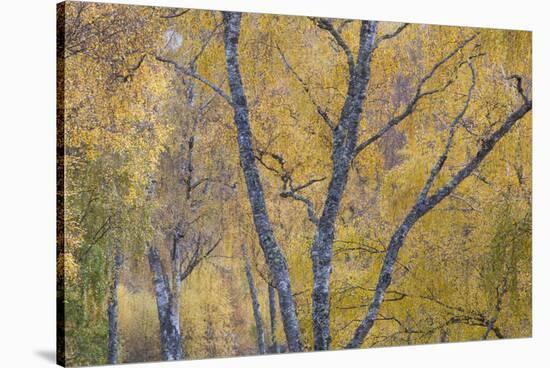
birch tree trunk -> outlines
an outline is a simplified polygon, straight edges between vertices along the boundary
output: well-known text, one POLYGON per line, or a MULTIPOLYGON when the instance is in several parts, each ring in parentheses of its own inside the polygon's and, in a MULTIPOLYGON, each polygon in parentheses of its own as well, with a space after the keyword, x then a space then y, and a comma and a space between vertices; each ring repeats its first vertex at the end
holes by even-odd
POLYGON ((234 111, 234 122, 236 126, 240 162, 244 175, 253 216, 256 232, 268 266, 274 279, 279 296, 279 301, 284 329, 290 351, 295 352, 303 350, 296 311, 292 293, 288 267, 285 257, 275 238, 270 220, 266 209, 264 193, 254 155, 247 102, 241 77, 238 58, 238 44, 240 31, 241 13, 223 12, 224 28, 224 42, 227 74, 231 93, 231 105, 234 111))
POLYGON ((120 246, 118 243, 115 247, 115 256, 112 271, 112 281, 108 306, 108 364, 117 364, 119 343, 118 345, 118 290, 119 280, 123 259, 121 252, 120 246))
POLYGON ((250 263, 246 251, 246 247, 243 243, 242 247, 242 251, 245 262, 245 271, 247 279, 252 303, 253 313, 255 321, 256 327, 256 333, 257 343, 259 354, 265 354, 266 351, 265 346, 265 339, 263 323, 260 310, 260 305, 258 300, 257 291, 254 282, 253 276, 251 270, 250 263))
POLYGON ((312 313, 315 350, 329 350, 331 341, 330 328, 330 282, 331 266, 333 254, 332 249, 334 238, 335 221, 348 178, 349 171, 357 143, 357 134, 359 121, 366 96, 367 87, 370 77, 370 64, 375 44, 377 22, 362 21, 360 36, 360 45, 356 65, 350 65, 350 77, 346 99, 341 112, 339 123, 333 130, 332 169, 332 175, 324 205, 322 214, 319 220, 311 252, 313 267, 312 313))
POLYGON ((184 358, 179 323, 179 311, 175 307, 173 295, 170 290, 169 282, 160 259, 160 256, 157 248, 153 246, 149 246, 148 255, 150 268, 153 274, 153 282, 157 305, 158 314, 160 326, 159 325, 160 335, 162 360, 179 360, 184 358))
MULTIPOLYGON (((346 97, 337 124, 332 121, 324 109, 312 100, 319 114, 331 129, 332 137, 332 175, 320 219, 316 218, 312 202, 297 193, 304 186, 280 193, 285 198, 293 198, 306 204, 310 221, 316 226, 316 230, 311 250, 311 256, 313 268, 312 315, 314 342, 314 350, 326 350, 330 348, 331 339, 330 330, 330 279, 334 237, 335 221, 347 182, 352 161, 359 153, 413 113, 418 102, 428 96, 443 91, 446 87, 424 91, 423 87, 432 78, 436 71, 474 39, 475 35, 466 39, 431 68, 418 82, 415 93, 402 112, 390 118, 384 126, 364 142, 357 144, 359 121, 366 98, 370 74, 370 65, 373 53, 379 43, 397 36, 408 24, 403 24, 394 31, 376 38, 377 23, 366 21, 361 22, 359 41, 359 50, 355 56, 337 28, 330 19, 314 19, 318 27, 328 32, 340 49, 344 51, 347 60, 349 75, 346 97)), ((306 93, 310 93, 308 87, 291 66, 280 49, 279 50, 283 61, 303 86, 306 93)))

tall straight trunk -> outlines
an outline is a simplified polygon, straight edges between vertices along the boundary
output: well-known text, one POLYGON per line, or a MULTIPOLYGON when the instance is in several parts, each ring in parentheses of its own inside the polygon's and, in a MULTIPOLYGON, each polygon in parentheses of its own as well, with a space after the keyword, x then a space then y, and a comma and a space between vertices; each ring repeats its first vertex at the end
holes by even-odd
POLYGON ((318 223, 311 252, 313 265, 312 315, 315 350, 329 350, 331 341, 330 328, 330 278, 333 253, 332 249, 334 238, 335 221, 348 178, 350 168, 357 142, 358 126, 366 95, 367 87, 370 77, 370 63, 375 43, 377 22, 362 21, 360 36, 360 46, 358 54, 357 63, 350 72, 347 95, 340 117, 338 125, 333 129, 332 166, 332 176, 322 214, 318 223))
POLYGON ((297 316, 291 286, 287 262, 282 250, 276 241, 266 207, 264 193, 254 155, 247 102, 241 77, 238 58, 238 44, 240 31, 241 13, 223 12, 224 26, 224 42, 227 74, 231 93, 231 104, 234 111, 234 122, 236 126, 240 162, 244 175, 253 216, 256 232, 268 266, 275 282, 279 297, 279 301, 285 334, 287 339, 289 350, 295 352, 303 350, 297 316))
POLYGON ((255 321, 256 327, 256 333, 257 343, 259 354, 265 354, 266 351, 265 346, 265 340, 263 322, 261 315, 260 309, 260 305, 258 300, 257 291, 254 282, 253 276, 251 270, 250 263, 246 251, 246 247, 243 243, 242 247, 242 251, 245 262, 245 271, 247 279, 252 303, 253 313, 255 321))
POLYGON ((150 246, 148 252, 148 257, 150 268, 153 274, 153 282, 157 305, 157 310, 160 324, 159 328, 160 334, 162 360, 180 360, 184 358, 179 322, 179 312, 175 306, 177 303, 174 299, 174 297, 170 290, 169 282, 160 259, 159 251, 155 246, 150 246))
POLYGON ((270 352, 275 353, 280 353, 280 350, 276 340, 276 317, 277 313, 276 308, 276 300, 275 289, 272 285, 268 285, 269 310, 270 316, 270 327, 271 347, 270 352))
POLYGON ((119 243, 115 247, 115 255, 112 270, 112 281, 110 289, 110 294, 108 306, 108 364, 117 364, 119 343, 118 345, 118 291, 120 272, 123 260, 119 243))

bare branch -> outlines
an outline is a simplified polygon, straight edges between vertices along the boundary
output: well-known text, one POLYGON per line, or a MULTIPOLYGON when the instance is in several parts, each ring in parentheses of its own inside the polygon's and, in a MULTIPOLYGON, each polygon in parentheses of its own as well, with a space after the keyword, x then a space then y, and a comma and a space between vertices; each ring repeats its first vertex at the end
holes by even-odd
POLYGON ((233 105, 233 101, 221 88, 192 70, 188 68, 182 66, 173 60, 162 57, 163 56, 155 56, 156 60, 172 65, 176 70, 197 80, 201 82, 206 85, 222 97, 231 105, 233 105))
POLYGON ((297 192, 318 182, 324 181, 326 178, 327 177, 323 177, 321 178, 311 179, 306 183, 293 188, 293 191, 297 192))
POLYGON ((300 191, 314 184, 325 180, 326 177, 312 179, 305 183, 300 185, 294 186, 292 176, 292 171, 290 171, 285 167, 286 163, 285 159, 279 154, 273 153, 260 149, 256 149, 257 153, 255 157, 260 163, 263 166, 268 170, 273 172, 279 176, 282 182, 282 190, 280 194, 281 198, 291 198, 306 204, 308 218, 313 224, 317 225, 319 221, 315 213, 313 202, 304 196, 298 193, 300 191), (266 155, 272 158, 278 163, 280 168, 277 169, 270 165, 263 159, 266 155))
POLYGON ((285 167, 285 162, 284 158, 280 155, 266 151, 262 149, 256 149, 257 154, 253 156, 263 166, 270 171, 272 171, 283 179, 283 182, 286 182, 285 177, 287 173, 285 167), (264 159, 266 155, 270 157, 276 161, 280 167, 280 171, 267 163, 264 159))
POLYGON ((476 33, 465 40, 446 56, 435 64, 429 72, 418 82, 415 94, 406 107, 404 111, 400 114, 391 118, 381 129, 365 141, 357 146, 354 152, 354 158, 365 148, 379 139, 389 130, 401 122, 407 117, 412 114, 417 104, 421 99, 430 95, 444 91, 452 82, 450 79, 445 85, 440 88, 423 92, 422 89, 428 80, 430 80, 438 69, 461 50, 478 35, 476 33))
POLYGON ((476 82, 476 74, 471 63, 467 63, 471 72, 472 78, 471 86, 468 91, 467 99, 464 103, 463 107, 455 117, 451 123, 447 141, 443 152, 431 170, 430 174, 423 188, 418 197, 418 200, 424 202, 428 193, 432 186, 435 179, 441 170, 448 156, 452 143, 453 138, 459 123, 468 109, 476 82))
POLYGON ((305 82, 298 74, 295 70, 290 64, 282 51, 277 44, 275 46, 280 55, 282 60, 286 67, 294 76, 301 85, 304 91, 307 95, 310 101, 315 107, 317 112, 330 128, 334 129, 335 125, 328 115, 327 111, 321 108, 321 106, 317 103, 313 97, 309 88, 305 82))
POLYGON ((487 328, 481 339, 482 340, 486 340, 491 331, 494 331, 498 338, 502 338, 499 330, 495 330, 495 324, 501 311, 503 299, 508 289, 507 287, 508 283, 508 275, 505 275, 502 280, 502 284, 496 287, 496 300, 495 311, 493 316, 487 323, 487 328))
POLYGON ((505 79, 510 80, 515 80, 516 84, 516 88, 518 92, 522 98, 524 103, 528 103, 528 99, 524 92, 522 85, 522 77, 518 75, 513 75, 505 79))
POLYGON ((349 47, 343 39, 340 33, 334 27, 332 23, 329 19, 323 18, 318 18, 314 20, 318 27, 329 32, 339 46, 345 52, 347 60, 350 77, 352 77, 354 72, 355 67, 355 63, 353 55, 349 47))
POLYGON ((345 27, 349 24, 350 24, 355 21, 351 19, 346 19, 341 22, 342 23, 338 26, 337 30, 340 34, 341 33, 345 27))
POLYGON ((319 220, 315 213, 313 204, 310 200, 303 196, 291 190, 287 190, 289 191, 284 191, 279 194, 283 198, 292 198, 298 201, 305 203, 307 208, 308 218, 314 225, 318 225, 319 221, 319 220))
POLYGON ((221 27, 222 23, 217 23, 214 27, 214 29, 210 32, 206 38, 206 40, 202 43, 201 48, 197 54, 191 58, 190 64, 194 70, 194 68, 195 64, 198 59, 204 52, 210 43, 210 42, 218 32, 218 31, 221 27))
POLYGON ((204 253, 200 255, 200 249, 203 247, 199 244, 197 244, 194 254, 190 262, 182 273, 181 276, 181 281, 185 280, 191 273, 198 264, 209 256, 217 247, 222 241, 222 236, 204 253))
POLYGON ((379 249, 362 242, 349 241, 336 239, 335 241, 334 239, 334 244, 339 244, 337 243, 346 244, 345 248, 336 249, 335 254, 348 251, 363 251, 374 254, 384 253, 386 251, 383 247, 383 249, 379 249), (354 247, 349 247, 346 245, 351 245, 354 247))
POLYGON ((169 19, 179 17, 185 14, 191 10, 192 9, 183 9, 178 11, 178 9, 174 9, 173 14, 161 15, 160 18, 169 19))
POLYGON ((425 205, 429 208, 431 208, 437 204, 448 195, 467 177, 480 165, 483 160, 491 151, 500 139, 527 113, 532 109, 532 101, 528 100, 516 110, 510 114, 506 120, 498 130, 493 133, 490 137, 484 140, 481 147, 476 154, 465 167, 452 177, 448 183, 442 187, 434 194, 425 200, 425 205))
POLYGON ((116 73, 115 78, 122 81, 122 82, 126 82, 130 80, 130 79, 141 66, 146 58, 147 54, 144 54, 138 61, 135 65, 129 66, 127 70, 128 71, 126 75, 121 74, 117 74, 116 73))
POLYGON ((409 24, 408 23, 404 23, 399 26, 392 32, 381 36, 376 42, 376 47, 378 47, 380 43, 384 41, 395 37, 399 35, 409 24))
POLYGON ((467 199, 454 193, 449 194, 449 198, 455 199, 467 205, 468 207, 469 208, 460 209, 463 211, 473 211, 481 213, 482 211, 473 204, 467 199))

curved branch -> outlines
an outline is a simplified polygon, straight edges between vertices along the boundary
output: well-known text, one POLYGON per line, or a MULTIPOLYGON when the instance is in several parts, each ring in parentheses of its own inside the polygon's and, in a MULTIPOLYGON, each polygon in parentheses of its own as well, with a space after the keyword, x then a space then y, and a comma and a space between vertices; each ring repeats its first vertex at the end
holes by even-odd
POLYGON ((308 215, 308 219, 315 225, 318 225, 319 221, 319 220, 315 213, 313 204, 310 200, 303 196, 293 191, 285 191, 280 193, 281 198, 292 198, 298 201, 300 201, 306 204, 307 211, 308 215))
POLYGON ((404 23, 399 26, 392 32, 381 36, 376 42, 376 47, 378 47, 380 43, 384 41, 395 37, 399 35, 409 24, 408 23, 404 23))

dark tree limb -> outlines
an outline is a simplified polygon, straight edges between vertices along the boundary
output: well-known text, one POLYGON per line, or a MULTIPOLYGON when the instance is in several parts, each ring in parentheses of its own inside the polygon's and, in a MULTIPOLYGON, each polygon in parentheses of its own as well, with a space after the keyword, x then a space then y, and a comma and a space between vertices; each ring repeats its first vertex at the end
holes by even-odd
POLYGON ((446 184, 429 197, 419 195, 416 202, 411 209, 393 235, 389 243, 388 248, 379 277, 375 293, 368 310, 367 314, 356 329, 353 337, 346 347, 349 348, 356 348, 361 345, 375 322, 386 291, 391 282, 393 272, 393 268, 398 256, 399 251, 403 244, 408 233, 417 221, 446 197, 466 178, 476 169, 497 144, 512 128, 523 116, 531 110, 532 104, 529 99, 507 117, 501 126, 483 142, 476 155, 446 184))
POLYGON ((140 58, 136 64, 132 65, 127 68, 127 72, 125 75, 121 74, 117 74, 116 73, 115 78, 123 82, 127 82, 133 77, 136 72, 142 65, 147 55, 148 54, 143 54, 140 58))
POLYGON ((322 18, 315 19, 316 25, 320 28, 329 32, 338 45, 344 52, 346 56, 350 78, 354 75, 355 63, 353 54, 351 50, 347 44, 342 37, 339 31, 335 29, 330 19, 322 18))
POLYGON ((296 192, 306 188, 314 184, 325 180, 327 178, 325 177, 321 177, 323 178, 319 178, 311 179, 307 182, 303 184, 291 188, 292 190, 296 192))
POLYGON ((308 218, 314 225, 318 225, 319 220, 318 219, 315 213, 314 206, 312 202, 307 198, 301 195, 294 191, 285 191, 280 193, 281 198, 292 198, 305 204, 307 209, 308 218))
POLYGON ((522 84, 522 77, 518 75, 513 75, 505 79, 510 80, 514 80, 516 84, 515 86, 517 91, 520 95, 521 96, 524 103, 526 103, 528 102, 528 98, 525 93, 522 84))
POLYGON ((409 24, 408 23, 404 23, 400 25, 392 32, 387 34, 385 34, 383 35, 376 40, 376 47, 377 47, 384 41, 395 37, 399 35, 409 24))
POLYGON ((174 9, 171 14, 161 15, 160 14, 160 18, 166 19, 170 19, 179 17, 189 12, 192 9, 184 9, 180 10, 178 9, 174 9))
POLYGON ((185 268, 181 273, 180 280, 184 281, 201 262, 210 256, 220 243, 221 245, 222 238, 220 237, 217 241, 212 244, 204 253, 201 253, 201 249, 204 247, 200 244, 197 244, 195 250, 191 259, 185 268))
POLYGON ((405 110, 400 114, 391 118, 383 127, 370 137, 355 148, 354 157, 356 156, 367 147, 379 139, 388 131, 413 113, 419 101, 428 96, 444 91, 453 82, 450 80, 440 88, 426 91, 422 91, 424 86, 433 76, 439 68, 459 52, 478 35, 474 34, 466 39, 442 59, 433 65, 430 71, 423 76, 418 83, 414 95, 405 108, 405 110))
POLYGON ((500 330, 495 329, 495 324, 498 318, 502 308, 503 298, 507 291, 508 279, 506 274, 502 281, 502 284, 496 287, 496 301, 494 315, 487 322, 487 326, 486 330, 480 340, 486 340, 491 332, 492 330, 498 338, 502 338, 500 330))
POLYGON ((325 177, 317 179, 312 179, 306 183, 298 186, 294 187, 291 179, 289 182, 288 189, 284 190, 279 195, 284 198, 292 198, 305 204, 307 209, 308 218, 314 225, 318 225, 319 220, 315 212, 314 206, 313 202, 304 196, 298 193, 299 191, 308 187, 318 182, 320 182, 326 179, 325 177))
POLYGON ((204 52, 210 43, 213 38, 218 34, 218 30, 222 27, 222 23, 216 23, 213 30, 209 33, 205 40, 202 44, 200 49, 190 60, 189 64, 190 64, 192 69, 194 70, 197 61, 204 52))
POLYGON ((455 117, 451 123, 446 144, 442 153, 435 164, 432 168, 429 176, 424 186, 419 195, 418 201, 425 201, 429 191, 431 188, 437 176, 440 172, 448 156, 452 143, 453 138, 459 123, 462 119, 468 108, 471 100, 474 87, 476 83, 476 74, 471 63, 468 63, 471 72, 472 80, 471 85, 468 91, 467 98, 461 110, 455 117))
POLYGON ((311 103, 315 106, 316 110, 319 115, 325 122, 331 130, 334 129, 335 125, 331 118, 329 116, 327 110, 322 108, 315 100, 312 95, 310 89, 307 84, 299 75, 291 65, 286 57, 283 52, 277 44, 275 47, 279 53, 283 62, 287 68, 292 74, 300 84, 302 88, 307 95, 311 103))
POLYGON ((295 186, 293 180, 291 170, 286 169, 286 162, 282 155, 266 151, 262 149, 257 149, 257 154, 255 157, 261 165, 270 171, 275 173, 282 180, 282 189, 279 195, 283 198, 290 198, 301 202, 305 204, 307 210, 308 218, 314 225, 318 225, 318 219, 315 213, 314 205, 312 201, 298 192, 314 184, 325 180, 325 177, 312 179, 305 183, 295 186), (269 156, 278 163, 279 167, 278 169, 270 165, 264 160, 264 156, 269 156))
POLYGON ((447 196, 467 177, 477 168, 494 147, 512 128, 522 117, 532 109, 532 103, 530 99, 516 110, 510 114, 500 128, 483 141, 481 147, 474 158, 461 170, 453 176, 451 180, 434 194, 426 199, 426 207, 432 208, 447 196))
MULTIPOLYGON (((404 334, 418 334, 424 336, 428 336, 438 331, 442 331, 444 338, 440 341, 448 342, 448 336, 445 332, 445 327, 455 324, 461 324, 478 327, 484 327, 486 332, 482 338, 482 340, 486 339, 489 333, 493 331, 496 337, 500 339, 505 338, 499 327, 496 326, 496 317, 501 308, 502 298, 505 292, 505 288, 506 276, 501 284, 497 288, 497 300, 495 310, 495 317, 489 318, 484 314, 478 311, 472 310, 468 310, 460 306, 451 305, 438 299, 430 291, 429 295, 421 295, 407 294, 396 291, 387 290, 387 294, 396 293, 398 297, 383 300, 386 302, 400 300, 406 297, 416 298, 432 302, 447 310, 451 315, 441 323, 439 323, 427 329, 415 329, 407 328, 403 322, 392 316, 386 316, 380 313, 375 321, 394 321, 399 325, 402 331, 396 334, 406 333, 404 334)), ((352 306, 336 307, 339 309, 355 309, 367 307, 369 304, 361 304, 352 306)), ((378 345, 375 343, 370 346, 378 345)), ((368 290, 374 291, 373 288, 368 290)))

